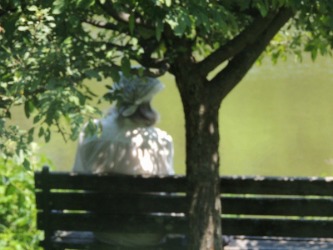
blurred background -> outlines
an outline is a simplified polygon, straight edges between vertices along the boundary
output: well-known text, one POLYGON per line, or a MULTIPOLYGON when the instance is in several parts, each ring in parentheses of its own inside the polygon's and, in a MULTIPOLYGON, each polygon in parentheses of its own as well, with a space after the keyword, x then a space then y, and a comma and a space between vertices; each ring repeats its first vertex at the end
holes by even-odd
MULTIPOLYGON (((283 176, 328 176, 333 175, 333 77, 332 58, 318 58, 314 63, 308 58, 304 58, 302 64, 290 58, 286 61, 280 61, 274 65, 268 60, 264 60, 261 65, 256 64, 242 81, 223 102, 220 111, 220 134, 221 138, 220 149, 221 162, 220 173, 224 175, 260 175, 283 176)), ((165 89, 154 98, 153 105, 160 115, 160 119, 157 126, 171 134, 174 140, 175 148, 175 169, 177 174, 185 174, 185 141, 184 118, 180 98, 172 75, 166 75, 160 79, 165 85, 165 89)), ((77 142, 64 142, 59 134, 53 133, 50 143, 40 142, 40 151, 52 160, 55 170, 70 170, 74 160, 77 142)), ((110 79, 100 82, 86 82, 96 94, 102 96, 106 91, 105 84, 111 84, 110 79)), ((17 111, 13 116, 13 122, 28 128, 30 123, 21 112, 17 111)), ((97 104, 98 100, 93 100, 105 113, 111 105, 106 102, 97 104)))

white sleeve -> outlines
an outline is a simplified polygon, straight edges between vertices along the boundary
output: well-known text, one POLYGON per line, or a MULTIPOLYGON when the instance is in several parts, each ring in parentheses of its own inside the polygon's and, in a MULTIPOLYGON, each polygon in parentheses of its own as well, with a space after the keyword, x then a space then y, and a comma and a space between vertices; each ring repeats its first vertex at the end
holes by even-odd
MULTIPOLYGON (((92 172, 93 170, 91 164, 91 160, 96 153, 95 149, 97 149, 96 145, 98 145, 100 140, 97 136, 98 135, 87 136, 85 133, 86 124, 80 133, 77 148, 73 169, 74 172, 92 172)), ((100 121, 96 120, 94 121, 96 124, 100 121)))
POLYGON ((104 149, 108 146, 108 142, 97 139, 95 140, 90 140, 89 142, 85 142, 81 144, 79 144, 74 165, 73 169, 75 173, 76 172, 85 172, 89 173, 92 172, 96 172, 96 168, 101 164, 106 165, 110 161, 112 161, 112 156, 108 154, 106 154, 107 150, 104 149))
POLYGON ((168 165, 167 163, 167 169, 168 175, 173 175, 175 174, 174 169, 173 163, 174 153, 174 148, 173 141, 171 136, 169 136, 169 138, 167 146, 168 150, 170 153, 168 154, 167 161, 168 165))

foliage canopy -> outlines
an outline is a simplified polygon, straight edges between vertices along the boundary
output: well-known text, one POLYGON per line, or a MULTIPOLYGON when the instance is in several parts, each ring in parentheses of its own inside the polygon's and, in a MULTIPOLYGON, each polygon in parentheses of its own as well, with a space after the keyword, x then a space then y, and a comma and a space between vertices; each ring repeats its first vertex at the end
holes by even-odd
POLYGON ((1 84, 0 89, 0 113, 2 118, 9 117, 12 105, 23 105, 27 117, 33 116, 33 122, 39 125, 38 135, 44 137, 48 142, 51 132, 49 127, 54 125, 67 138, 75 139, 84 116, 92 116, 98 111, 86 102, 95 95, 82 83, 84 79, 94 78, 99 80, 110 77, 117 81, 119 69, 128 74, 132 63, 139 63, 147 69, 147 74, 160 75, 170 70, 170 66, 179 54, 189 50, 198 63, 212 61, 213 66, 204 71, 204 76, 224 61, 216 57, 219 52, 225 51, 234 43, 239 43, 239 47, 230 52, 223 60, 229 60, 238 53, 240 49, 246 45, 236 39, 240 37, 246 43, 257 38, 256 29, 263 20, 283 8, 288 8, 295 12, 294 18, 284 27, 271 43, 267 51, 275 61, 280 57, 290 53, 295 53, 301 58, 302 51, 309 51, 314 60, 318 53, 327 54, 332 44, 333 19, 332 15, 333 5, 332 1, 262 0, 245 1, 241 0, 215 1, 197 0, 190 1, 164 0, 135 1, 121 0, 117 1, 101 0, 57 0, 52 2, 35 0, 4 0, 0 5, 0 38, 1 42, 0 55, 1 60, 0 67, 1 84), (69 129, 62 127, 60 120, 67 122, 69 129))

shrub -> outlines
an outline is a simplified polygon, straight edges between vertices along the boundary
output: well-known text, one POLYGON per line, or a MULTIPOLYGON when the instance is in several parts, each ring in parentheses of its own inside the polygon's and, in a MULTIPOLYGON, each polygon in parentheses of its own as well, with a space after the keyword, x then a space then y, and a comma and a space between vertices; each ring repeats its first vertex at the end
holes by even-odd
POLYGON ((33 170, 31 169, 26 169, 23 165, 19 165, 10 160, 5 161, 0 159, 0 249, 5 250, 11 250, 40 249, 38 243, 42 236, 40 231, 37 230, 36 223, 36 212, 34 191, 33 170))

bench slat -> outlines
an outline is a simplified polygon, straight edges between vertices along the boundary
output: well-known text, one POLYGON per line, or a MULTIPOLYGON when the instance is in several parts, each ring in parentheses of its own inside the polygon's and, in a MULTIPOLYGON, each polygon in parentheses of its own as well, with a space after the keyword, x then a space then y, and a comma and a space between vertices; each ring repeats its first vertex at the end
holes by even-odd
MULTIPOLYGON (((133 190, 133 186, 137 192, 186 192, 187 188, 187 179, 183 176, 149 177, 116 175, 80 174, 57 172, 52 172, 52 178, 49 178, 47 184, 50 189, 96 190, 108 190, 109 193, 113 190, 118 190, 115 192, 133 190)), ((267 177, 263 178, 255 177, 227 176, 220 177, 221 183, 221 192, 235 194, 270 194, 293 195, 320 195, 333 196, 333 189, 331 188, 333 180, 330 178, 299 178, 267 177)), ((42 172, 36 172, 35 177, 35 186, 39 189, 43 188, 42 179, 42 172)))
POLYGON ((227 194, 227 193, 234 194, 247 194, 288 195, 308 195, 306 196, 314 195, 333 196, 333 187, 332 189, 333 182, 333 178, 309 178, 277 177, 253 177, 231 176, 225 176, 221 178, 221 192, 227 194))
MULTIPOLYGON (((112 245, 102 243, 97 240, 92 232, 77 232, 57 232, 58 237, 55 237, 52 243, 52 246, 57 249, 99 249, 116 250, 120 250, 119 246, 110 246, 112 245)), ((184 244, 184 237, 175 235, 171 237, 166 237, 165 241, 162 242, 158 247, 159 250, 182 250, 187 247, 184 244)), ((135 250, 156 250, 156 246, 147 247, 149 246, 145 246, 143 247, 136 247, 135 250)), ((121 250, 134 250, 133 247, 122 247, 121 250)))
MULTIPOLYGON (((123 193, 115 194, 98 193, 92 192, 80 193, 74 192, 63 193, 55 192, 48 195, 49 209, 60 210, 80 210, 84 207, 86 211, 102 213, 112 213, 116 212, 120 214, 135 213, 163 212, 166 213, 185 213, 189 210, 186 196, 176 196, 152 194, 123 193)), ((263 215, 303 216, 321 216, 328 217, 333 216, 333 199, 329 198, 307 198, 285 197, 222 197, 222 209, 224 214, 263 215)), ((41 209, 44 205, 43 194, 37 191, 36 196, 37 209, 41 209)))
MULTIPOLYGON (((187 200, 185 196, 156 194, 121 193, 115 194, 97 193, 93 192, 79 193, 68 192, 68 193, 55 192, 49 194, 49 208, 56 210, 82 210, 82 209, 93 212, 104 213, 111 213, 116 212, 120 214, 136 213, 162 212, 167 213, 185 213, 188 211, 187 206, 187 200)), ((36 198, 37 208, 42 208, 44 204, 42 193, 36 193, 36 198)))
POLYGON ((41 212, 38 212, 37 224, 38 228, 43 228, 47 223, 53 230, 76 231, 102 231, 119 232, 117 233, 126 232, 140 233, 155 232, 163 229, 167 232, 178 233, 186 233, 187 229, 186 220, 184 216, 158 215, 160 216, 148 215, 141 215, 137 214, 124 216, 108 214, 104 215, 100 214, 100 215, 89 213, 51 213, 48 222, 43 221, 43 216, 40 216, 41 212))
MULTIPOLYGON (((51 223, 53 230, 78 231, 107 231, 121 233, 140 232, 142 233, 155 232, 163 229, 168 232, 183 234, 187 233, 187 222, 186 217, 178 216, 161 216, 153 218, 149 215, 143 216, 136 215, 130 216, 126 216, 108 215, 103 217, 91 214, 51 214, 51 220, 46 223, 51 223)), ((313 220, 291 219, 286 219, 246 218, 222 218, 222 230, 224 235, 270 236, 293 237, 312 237, 333 238, 333 220, 313 220)), ((38 227, 43 228, 44 222, 42 220, 43 217, 38 216, 38 227)))
MULTIPOLYGON (((116 192, 114 193, 133 191, 134 188, 136 192, 186 192, 187 188, 187 184, 186 179, 182 176, 179 177, 171 176, 160 177, 156 176, 153 178, 139 176, 119 175, 109 175, 87 174, 80 174, 57 172, 52 172, 52 178, 48 178, 47 184, 50 189, 81 190, 91 190, 106 191, 109 193, 116 192)), ((38 171, 35 175, 35 186, 38 190, 43 188, 43 173, 38 171)))
POLYGON ((287 237, 324 238, 333 238, 333 221, 317 220, 306 220, 296 219, 292 220, 286 219, 269 219, 237 218, 222 218, 222 230, 223 234, 228 235, 236 235, 259 236, 276 236, 287 237))
POLYGON ((223 214, 255 215, 260 215, 303 216, 317 216, 328 217, 333 216, 333 199, 329 198, 307 198, 285 197, 223 197, 222 200, 222 208, 223 214))

